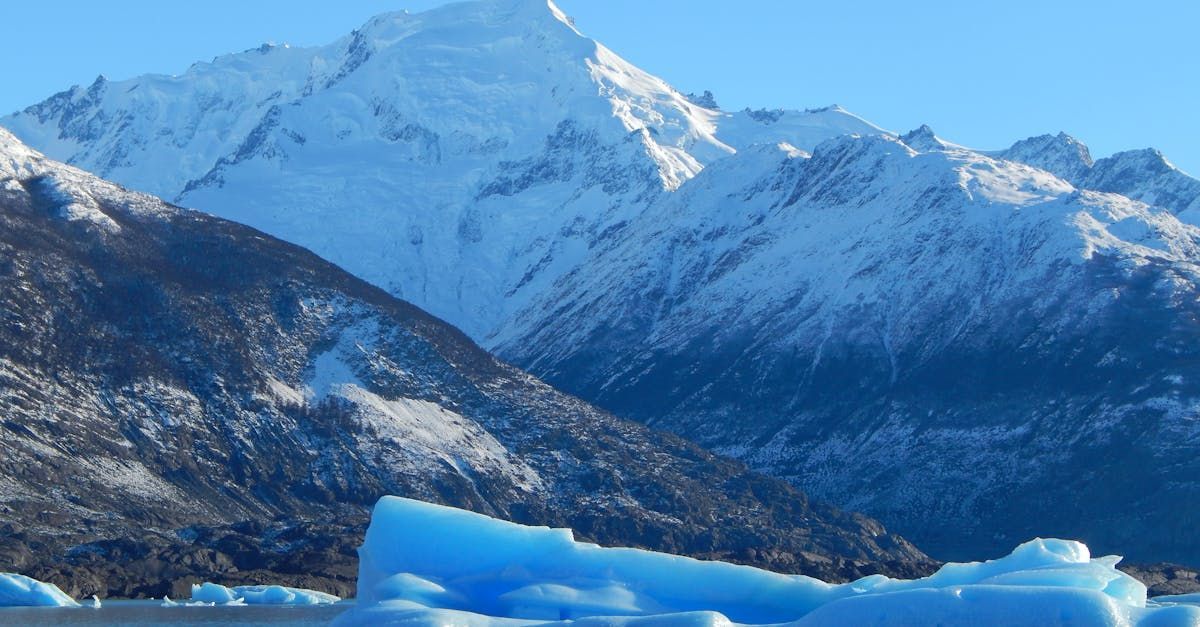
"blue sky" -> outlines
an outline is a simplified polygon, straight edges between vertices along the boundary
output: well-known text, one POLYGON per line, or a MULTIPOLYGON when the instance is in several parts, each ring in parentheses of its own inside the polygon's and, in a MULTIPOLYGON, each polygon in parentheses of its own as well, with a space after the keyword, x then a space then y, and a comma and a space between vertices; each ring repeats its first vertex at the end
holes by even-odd
MULTIPOLYGON (((1126 148, 1159 147, 1182 169, 1200 176, 1200 44, 1195 43, 1200 3, 1177 0, 1114 1, 1110 0, 1007 0, 1003 2, 924 1, 686 0, 559 0, 581 30, 684 91, 712 90, 723 107, 812 107, 837 103, 886 128, 903 132, 926 122, 945 138, 978 148, 998 148, 1029 135, 1065 130, 1087 143, 1098 157, 1126 148)), ((444 3, 438 0, 207 0, 200 2, 117 0, 98 2, 47 0, 6 4, 0 35, 0 58, 5 59, 5 86, 0 92, 0 112, 14 111, 75 83, 89 83, 99 72, 115 80, 147 72, 179 73, 194 61, 271 42, 299 45, 326 44, 379 12, 404 8, 421 10, 444 3)))

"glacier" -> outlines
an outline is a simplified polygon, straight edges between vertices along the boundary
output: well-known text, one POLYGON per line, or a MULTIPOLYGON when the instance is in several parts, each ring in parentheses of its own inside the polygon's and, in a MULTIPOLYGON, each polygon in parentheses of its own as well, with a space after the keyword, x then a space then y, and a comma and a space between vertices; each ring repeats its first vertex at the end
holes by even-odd
POLYGON ((23 575, 8 573, 0 573, 0 607, 42 606, 51 607, 79 607, 78 603, 59 589, 56 585, 39 581, 23 575))
POLYGON ((255 585, 228 587, 210 582, 192 585, 191 601, 224 605, 231 604, 262 605, 316 605, 336 603, 342 599, 334 595, 312 590, 275 585, 255 585))
POLYGON ((732 625, 784 624, 802 626, 861 624, 882 625, 1200 625, 1200 609, 1186 596, 1164 602, 1148 601, 1145 585, 1115 568, 1120 556, 1091 557, 1086 544, 1065 539, 1033 539, 1001 558, 985 562, 949 563, 925 579, 903 580, 874 575, 844 584, 831 584, 805 576, 780 574, 731 563, 701 560, 631 548, 607 548, 574 540, 572 530, 525 526, 458 509, 397 497, 384 497, 377 503, 360 555, 357 606, 334 623, 342 627, 357 625, 732 625))

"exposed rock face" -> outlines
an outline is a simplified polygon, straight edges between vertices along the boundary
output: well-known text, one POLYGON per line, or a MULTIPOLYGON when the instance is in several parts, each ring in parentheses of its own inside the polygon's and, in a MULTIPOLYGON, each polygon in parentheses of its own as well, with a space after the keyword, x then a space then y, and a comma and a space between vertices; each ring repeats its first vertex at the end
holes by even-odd
POLYGON ((1146 585, 1150 596, 1172 595, 1200 593, 1200 578, 1195 568, 1183 566, 1178 564, 1159 563, 1157 564, 1122 564, 1118 567, 1125 572, 1133 576, 1146 585))
POLYGON ((493 358, 450 326, 301 249, 240 225, 174 207, 40 157, 0 130, 0 428, 0 524, 6 525, 0 549, 15 567, 55 581, 76 594, 163 594, 172 580, 185 574, 237 582, 257 578, 264 568, 276 579, 346 595, 366 510, 382 494, 399 494, 459 506, 523 522, 572 527, 586 539, 743 561, 841 579, 879 568, 901 572, 921 566, 923 554, 872 520, 811 502, 783 481, 764 478, 675 437, 613 417, 493 358))

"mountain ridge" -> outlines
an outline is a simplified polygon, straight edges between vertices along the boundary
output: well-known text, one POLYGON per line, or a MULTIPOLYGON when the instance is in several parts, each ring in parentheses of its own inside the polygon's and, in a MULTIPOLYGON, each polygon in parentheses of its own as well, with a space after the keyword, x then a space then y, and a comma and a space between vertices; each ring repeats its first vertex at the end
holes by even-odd
POLYGON ((648 200, 678 187, 708 163, 754 143, 785 141, 805 151, 834 134, 880 130, 838 107, 802 112, 725 112, 698 107, 660 79, 640 70, 562 21, 550 4, 460 3, 418 14, 386 14, 325 47, 254 50, 196 65, 178 77, 150 76, 74 89, 1 121, 16 134, 54 157, 135 188, 242 222, 297 243, 456 324, 478 339, 503 324, 508 314, 577 263, 593 238, 613 235, 648 200), (373 228, 358 229, 340 216, 349 209, 373 228), (537 19, 507 19, 514 7, 539 14, 537 19), (168 177, 145 166, 150 163, 175 163, 168 177), (456 276, 456 267, 478 267, 481 277, 456 276))
POLYGON ((1200 232, 1166 212, 1117 195, 1081 190, 1046 172, 937 142, 921 152, 890 136, 845 137, 826 141, 808 157, 781 150, 741 154, 712 166, 669 201, 651 207, 629 231, 637 235, 601 249, 542 300, 546 310, 525 312, 512 335, 497 338, 497 351, 560 387, 651 424, 685 435, 822 496, 879 515, 939 556, 956 558, 1037 532, 1081 536, 1100 550, 1122 549, 1137 559, 1197 554, 1176 522, 1192 516, 1177 504, 1192 487, 1184 479, 1196 438, 1189 341, 1199 331, 1192 322, 1200 232), (1130 456, 1142 456, 1138 480, 1158 487, 1134 498, 1154 501, 1143 510, 1120 512, 1103 487, 1072 476, 1120 477, 1130 456), (1138 519, 1153 521, 1154 534, 1133 532, 1138 519), (1129 442, 1131 427, 1145 430, 1129 442))
POLYGON ((1043 135, 1020 141, 1008 149, 987 154, 1040 167, 1081 188, 1120 194, 1124 196, 1168 209, 1186 221, 1195 224, 1200 206, 1200 182, 1175 167, 1159 150, 1152 148, 1121 151, 1094 161, 1086 145, 1061 131, 1057 136, 1043 135))

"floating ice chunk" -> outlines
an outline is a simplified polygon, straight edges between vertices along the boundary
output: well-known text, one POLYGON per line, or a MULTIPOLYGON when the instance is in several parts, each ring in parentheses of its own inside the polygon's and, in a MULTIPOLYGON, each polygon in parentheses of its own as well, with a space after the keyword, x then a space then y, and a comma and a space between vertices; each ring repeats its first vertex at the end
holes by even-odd
POLYGON ((90 606, 94 609, 101 609, 102 605, 100 600, 97 595, 92 595, 92 601, 90 606))
POLYGON ((22 575, 9 573, 0 573, 0 607, 13 606, 41 606, 64 607, 79 607, 78 603, 59 589, 56 585, 38 581, 22 575))
POLYGON ((225 605, 307 605, 330 604, 340 601, 340 597, 317 591, 273 585, 246 586, 228 587, 213 583, 206 582, 200 585, 192 585, 192 600, 225 605))
POLYGON ((224 604, 232 601, 237 598, 232 589, 215 583, 206 582, 199 585, 193 584, 191 588, 191 600, 224 604))
POLYGON ((785 624, 800 627, 855 624, 888 625, 1149 625, 1200 625, 1200 609, 1183 601, 1147 604, 1145 585, 1115 568, 1118 557, 1092 558, 1084 543, 1040 538, 1021 545, 1006 557, 986 562, 947 564, 931 577, 901 581, 877 575, 840 585, 741 566, 632 549, 606 548, 575 541, 570 530, 523 526, 456 509, 388 496, 378 502, 360 554, 359 599, 356 608, 337 619, 340 626, 371 624, 497 626, 568 624, 575 627, 670 625, 674 627, 723 626, 734 624, 785 624))

